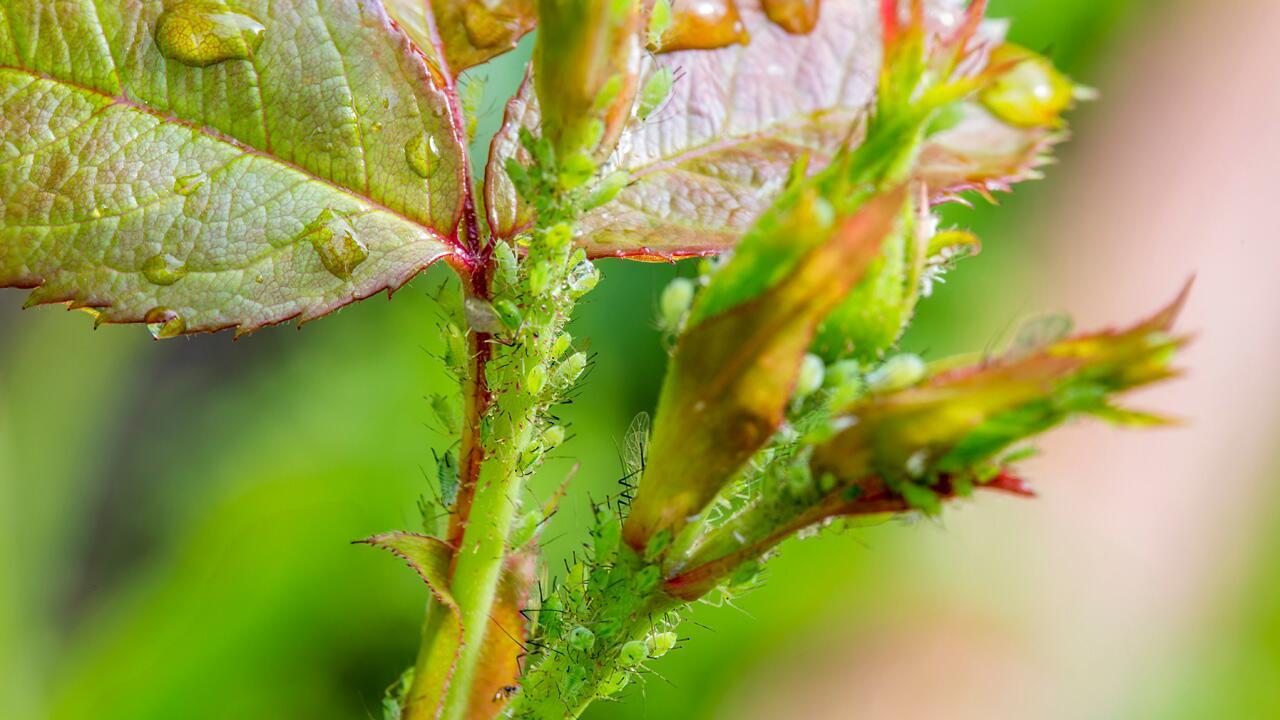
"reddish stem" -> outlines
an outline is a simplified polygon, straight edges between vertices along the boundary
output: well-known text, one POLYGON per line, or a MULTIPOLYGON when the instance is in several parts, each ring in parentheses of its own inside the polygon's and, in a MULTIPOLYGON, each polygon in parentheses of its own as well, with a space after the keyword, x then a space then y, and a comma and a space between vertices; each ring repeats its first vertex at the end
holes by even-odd
MULTIPOLYGON (((878 478, 869 478, 860 484, 865 489, 856 499, 845 500, 846 489, 836 490, 824 500, 756 542, 748 544, 726 555, 705 562, 682 572, 666 581, 663 588, 669 595, 690 602, 701 597, 744 562, 760 556, 795 533, 830 518, 843 517, 856 517, 905 512, 911 509, 910 504, 878 478)), ((1008 471, 1003 471, 988 483, 977 485, 979 489, 995 490, 1024 497, 1034 497, 1033 493, 1022 479, 1008 471)), ((954 499, 957 495, 955 487, 949 478, 944 478, 933 489, 944 500, 954 499)))
MULTIPOLYGON (((489 334, 471 332, 468 337, 471 360, 468 376, 463 381, 464 413, 459 455, 459 484, 454 512, 450 515, 450 523, 446 540, 455 547, 461 547, 484 457, 481 422, 491 406, 492 400, 486 377, 486 366, 492 355, 492 338, 489 334)), ((488 298, 491 293, 489 285, 489 268, 479 268, 468 277, 468 292, 474 296, 488 298)))

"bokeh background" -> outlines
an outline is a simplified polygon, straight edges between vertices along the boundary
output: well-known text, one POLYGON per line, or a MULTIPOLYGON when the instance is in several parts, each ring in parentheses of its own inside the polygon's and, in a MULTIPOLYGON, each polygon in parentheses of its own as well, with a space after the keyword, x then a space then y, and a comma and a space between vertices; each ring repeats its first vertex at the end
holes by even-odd
MULTIPOLYGON (((1084 327, 1133 319, 1169 299, 1192 272, 1198 283, 1183 323, 1199 337, 1185 356, 1186 378, 1144 394, 1140 403, 1187 419, 1176 429, 1138 434, 1084 425, 1056 433, 1026 469, 1042 493, 1035 502, 985 497, 949 511, 940 521, 889 525, 789 544, 769 569, 768 585, 731 606, 698 608, 682 650, 653 665, 658 674, 619 703, 597 704, 590 718, 1163 719, 1280 717, 1280 542, 1277 431, 1280 245, 1273 238, 1275 168, 1280 166, 1280 4, 1272 0, 995 0, 992 15, 1013 17, 1013 38, 1048 53, 1103 98, 1076 113, 1075 138, 1044 182, 1024 187, 996 207, 951 213, 982 235, 987 246, 928 301, 905 345, 930 357, 993 346, 1026 315, 1069 308, 1084 327)), ((441 443, 423 395, 448 386, 436 359, 438 314, 428 296, 446 276, 433 271, 387 301, 374 298, 303 329, 276 328, 233 343, 229 334, 155 343, 140 326, 92 330, 87 314, 19 310, 19 292, 0 292, 0 719, 315 720, 379 717, 382 690, 412 658, 425 590, 397 561, 347 543, 374 532, 417 525, 415 503, 441 443)), ((586 495, 611 492, 620 470, 616 446, 632 415, 652 408, 665 357, 652 321, 657 293, 679 268, 612 262, 573 329, 598 354, 589 384, 568 412, 577 436, 539 480, 541 493, 579 465, 571 497, 548 534, 553 559, 571 551, 586 519, 586 495)), ((515 61, 490 67, 484 127, 492 131, 517 72, 515 61)))

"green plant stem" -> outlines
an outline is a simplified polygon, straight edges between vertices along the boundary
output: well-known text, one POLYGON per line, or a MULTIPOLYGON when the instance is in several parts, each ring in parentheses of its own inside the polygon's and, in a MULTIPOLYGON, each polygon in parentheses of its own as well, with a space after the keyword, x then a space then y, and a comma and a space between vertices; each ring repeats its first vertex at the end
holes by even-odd
POLYGON ((443 641, 456 645, 457 637, 446 637, 447 633, 440 632, 443 619, 443 607, 432 597, 426 605, 422 627, 418 656, 415 661, 413 677, 406 699, 406 704, 402 716, 402 720, 429 720, 434 717, 439 698, 433 697, 434 692, 430 687, 430 680, 435 669, 431 666, 438 644, 443 641))
MULTIPOLYGON (((507 542, 519 503, 523 483, 515 468, 519 456, 507 449, 487 459, 481 469, 463 542, 456 557, 452 589, 460 610, 463 629, 463 641, 445 709, 444 720, 460 720, 465 717, 489 621, 507 548, 507 542)), ((499 422, 495 434, 507 438, 528 430, 533 418, 523 417, 499 422)))

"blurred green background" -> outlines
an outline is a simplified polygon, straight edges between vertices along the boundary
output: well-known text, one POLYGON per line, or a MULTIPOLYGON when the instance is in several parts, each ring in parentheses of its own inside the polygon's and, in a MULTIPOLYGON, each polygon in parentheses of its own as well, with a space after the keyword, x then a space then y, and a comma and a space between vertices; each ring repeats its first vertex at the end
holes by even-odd
MULTIPOLYGON (((428 296, 448 275, 437 268, 398 293, 392 303, 376 297, 302 329, 275 328, 235 342, 226 334, 155 343, 140 326, 92 330, 89 316, 46 309, 20 312, 18 291, 0 295, 0 719, 354 719, 379 716, 381 691, 412 660, 425 589, 399 562, 348 542, 375 532, 417 526, 415 503, 432 468, 431 448, 443 445, 423 395, 450 389, 436 359, 438 314, 428 296)), ((858 687, 925 694, 953 680, 976 694, 1015 695, 1039 686, 1063 717, 1165 718, 1280 717, 1280 576, 1274 573, 1280 530, 1250 534, 1238 584, 1159 660, 1124 675, 1122 692, 1079 713, 1071 708, 1093 688, 1087 647, 1064 664, 1045 663, 1050 679, 1026 684, 1019 671, 968 681, 975 665, 1010 656, 1000 648, 1039 643, 1037 577, 991 572, 1016 555, 1039 517, 1024 503, 987 497, 936 524, 892 525, 791 544, 770 567, 768 584, 733 607, 701 607, 686 627, 684 649, 653 665, 657 673, 620 703, 598 704, 590 718, 936 717, 893 711, 893 699, 837 692, 858 687), (931 640, 928 662, 913 667, 920 633, 931 640), (944 628, 931 623, 954 611, 944 628)), ((1050 54, 1081 81, 1103 85, 1105 99, 1077 113, 1076 135, 1047 181, 1022 188, 998 208, 952 209, 949 217, 977 229, 987 246, 926 303, 906 345, 931 357, 990 346, 1020 317, 1047 308, 1044 216, 1073 174, 1073 157, 1114 110, 1106 83, 1125 48, 1158 31, 1174 3, 1113 0, 1009 0, 993 2, 992 15, 1012 17, 1014 39, 1050 54)), ((539 496, 579 465, 570 497, 547 534, 551 559, 567 554, 582 535, 587 496, 612 493, 620 470, 616 447, 631 417, 654 403, 665 357, 653 321, 657 293, 679 267, 606 262, 605 281, 583 306, 573 331, 596 355, 588 386, 566 412, 577 435, 539 480, 539 496)), ((492 132, 517 73, 519 54, 489 69, 484 127, 492 132)), ((953 717, 1004 717, 998 712, 967 712, 957 699, 953 717)), ((1153 308, 1174 286, 1145 292, 1153 308)), ((1089 635, 1066 618, 1060 635, 1089 635)))

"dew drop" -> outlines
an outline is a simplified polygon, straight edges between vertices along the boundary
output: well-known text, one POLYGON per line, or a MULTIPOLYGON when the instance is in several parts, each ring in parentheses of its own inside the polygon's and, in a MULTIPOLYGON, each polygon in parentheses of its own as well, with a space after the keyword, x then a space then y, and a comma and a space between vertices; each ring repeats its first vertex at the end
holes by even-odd
POLYGON ((368 258, 368 249, 358 237, 354 228, 347 217, 330 209, 324 209, 304 231, 300 238, 301 241, 309 242, 316 251, 324 267, 334 276, 341 279, 349 279, 356 268, 368 258))
POLYGON ((677 0, 673 4, 673 19, 658 48, 658 52, 670 52, 682 50, 705 50, 721 48, 737 43, 745 44, 750 41, 750 36, 743 23, 735 0, 686 0, 682 2, 677 0))
POLYGON ((584 260, 573 267, 569 274, 568 282, 571 293, 577 298, 593 290, 600 280, 599 272, 591 262, 584 260))
POLYGON ((482 0, 472 0, 463 7, 463 25, 468 39, 476 48, 492 48, 513 43, 521 31, 520 17, 489 8, 482 0))
POLYGON ((166 57, 192 67, 207 67, 230 60, 250 58, 261 42, 265 28, 259 21, 247 14, 232 9, 219 0, 178 0, 163 11, 158 19, 155 31, 155 41, 161 53, 166 57))
POLYGON ((188 196, 194 193, 204 185, 206 178, 203 174, 195 173, 176 177, 173 184, 173 193, 183 196, 188 196))
POLYGON ((820 0, 763 0, 764 9, 770 20, 792 34, 808 34, 814 30, 818 21, 820 12, 820 0))
POLYGON ((439 149, 434 138, 426 133, 421 133, 410 139, 405 146, 405 157, 410 167, 419 177, 426 179, 430 177, 439 160, 439 149))
POLYGON ((148 330, 154 339, 165 339, 178 336, 186 332, 186 323, 179 313, 167 307, 159 306, 148 311, 144 317, 148 330))
POLYGON ((160 253, 150 257, 143 263, 142 271, 147 280, 156 285, 165 286, 173 285, 188 274, 188 269, 185 263, 172 255, 165 253, 160 253))

